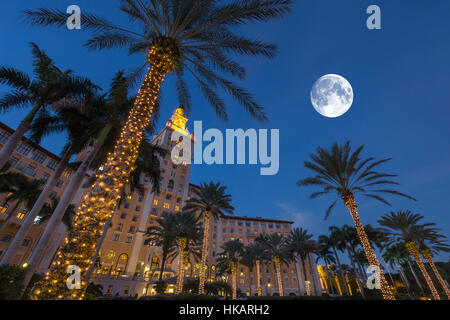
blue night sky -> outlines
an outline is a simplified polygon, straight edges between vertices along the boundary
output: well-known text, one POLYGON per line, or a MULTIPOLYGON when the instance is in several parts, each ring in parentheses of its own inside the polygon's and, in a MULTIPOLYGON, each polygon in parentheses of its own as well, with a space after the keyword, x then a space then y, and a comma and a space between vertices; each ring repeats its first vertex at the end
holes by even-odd
MULTIPOLYGON (((390 210, 407 209, 423 214, 426 221, 436 222, 449 237, 450 214, 449 189, 450 170, 449 121, 450 22, 448 18, 450 3, 446 0, 375 1, 357 0, 311 0, 296 2, 293 14, 283 20, 241 28, 246 34, 277 44, 280 51, 274 60, 247 58, 239 60, 247 67, 248 75, 244 84, 265 107, 270 120, 262 124, 254 120, 234 101, 227 98, 230 121, 225 123, 218 119, 199 93, 197 85, 192 80, 193 108, 189 122, 192 126, 193 120, 203 120, 203 128, 218 128, 224 132, 226 128, 280 128, 280 171, 275 176, 259 176, 259 166, 194 165, 190 182, 198 184, 203 181, 217 180, 225 184, 232 195, 236 214, 293 220, 299 226, 306 228, 316 236, 325 233, 330 225, 352 224, 351 217, 342 203, 337 206, 328 220, 324 221, 325 209, 336 198, 332 195, 312 200, 308 199, 312 190, 297 188, 296 181, 310 174, 302 164, 318 146, 329 146, 336 141, 343 142, 350 139, 354 147, 365 144, 364 155, 379 158, 392 157, 393 161, 383 166, 386 172, 399 174, 400 190, 417 198, 418 202, 387 196, 392 208, 372 200, 363 198, 357 199, 363 224, 371 223, 375 225, 378 218, 390 210), (326 118, 318 114, 311 105, 309 94, 312 86, 319 77, 330 73, 342 75, 351 83, 355 96, 351 109, 340 118, 326 118), (382 12, 382 30, 369 31, 366 27, 366 8, 372 4, 379 4, 382 12)), ((52 57, 62 69, 72 69, 81 75, 89 77, 105 89, 118 69, 130 70, 144 62, 145 56, 128 56, 126 50, 114 50, 90 52, 81 45, 90 37, 88 32, 63 29, 32 27, 20 21, 20 11, 26 8, 55 7, 64 10, 71 4, 78 4, 83 11, 95 13, 124 26, 132 27, 118 8, 119 1, 71 1, 51 0, 44 1, 1 1, 0 40, 0 64, 31 72, 30 49, 28 43, 33 40, 52 57)), ((168 79, 164 85, 160 128, 177 106, 172 80, 168 79)), ((47 138, 42 145, 59 155, 64 139, 64 135, 47 138)), ((15 128, 23 117, 24 110, 0 115, 0 120, 15 128)), ((441 255, 441 259, 448 260, 448 255, 441 255)), ((0 93, 8 89, 1 87, 0 93)))

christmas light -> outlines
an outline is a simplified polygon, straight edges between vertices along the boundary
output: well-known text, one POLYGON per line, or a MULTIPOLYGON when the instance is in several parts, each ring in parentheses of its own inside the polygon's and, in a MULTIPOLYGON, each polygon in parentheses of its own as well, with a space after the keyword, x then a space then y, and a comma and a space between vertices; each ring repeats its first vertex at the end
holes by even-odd
POLYGON ((424 249, 426 250, 422 250, 422 255, 427 261, 431 267, 436 276, 436 277, 444 290, 449 300, 450 300, 450 291, 441 275, 440 274, 433 260, 433 256, 430 250, 428 249, 424 249))
POLYGON ((120 198, 122 187, 129 182, 129 175, 135 168, 134 164, 138 157, 139 148, 143 137, 143 133, 148 124, 160 90, 160 86, 168 72, 174 70, 178 56, 170 49, 154 44, 148 51, 149 70, 136 98, 134 105, 122 130, 113 153, 109 153, 106 161, 102 168, 102 174, 96 174, 96 182, 92 185, 78 208, 74 223, 73 229, 69 234, 65 243, 61 248, 52 265, 51 270, 47 277, 35 284, 31 295, 31 299, 64 299, 79 300, 83 298, 86 287, 86 281, 81 282, 81 289, 68 290, 66 283, 68 277, 67 268, 71 265, 75 265, 80 268, 82 280, 92 263, 92 259, 95 253, 98 241, 102 232, 102 226, 112 215, 120 198))
POLYGON ((349 193, 342 195, 342 199, 349 210, 354 222, 360 242, 364 249, 369 265, 374 265, 378 267, 380 271, 380 283, 382 295, 385 300, 396 300, 390 289, 386 279, 382 271, 381 266, 377 258, 374 253, 369 240, 362 224, 359 218, 357 211, 357 206, 353 194, 349 192, 349 193))
POLYGON ((199 294, 204 294, 205 273, 204 266, 206 265, 206 261, 208 253, 208 248, 209 240, 208 242, 210 219, 210 212, 206 211, 204 215, 204 231, 202 247, 202 254, 200 267, 199 276, 199 294))
POLYGON ((408 241, 405 245, 408 251, 413 257, 415 260, 425 279, 435 300, 440 300, 440 297, 433 283, 431 278, 426 270, 422 260, 420 254, 417 244, 413 241, 408 241))

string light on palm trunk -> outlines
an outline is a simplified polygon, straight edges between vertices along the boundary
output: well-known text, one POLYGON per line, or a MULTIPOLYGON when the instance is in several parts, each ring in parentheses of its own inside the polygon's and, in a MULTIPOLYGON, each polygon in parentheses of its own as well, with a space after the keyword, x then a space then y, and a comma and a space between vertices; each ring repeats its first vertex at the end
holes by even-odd
POLYGON ((353 194, 350 192, 342 195, 342 199, 349 210, 355 225, 360 242, 364 249, 369 265, 373 265, 377 266, 380 271, 380 283, 382 295, 385 300, 396 300, 390 289, 387 281, 382 270, 379 262, 377 258, 374 253, 369 240, 362 224, 358 215, 357 206, 353 194))
POLYGON ((444 280, 438 270, 435 264, 434 265, 433 257, 432 253, 430 249, 426 249, 422 250, 422 256, 424 257, 431 267, 444 291, 450 301, 450 291, 444 280))
POLYGON ((204 231, 202 247, 202 255, 200 268, 199 275, 199 294, 204 294, 205 275, 205 271, 206 261, 208 253, 208 245, 210 217, 210 213, 207 211, 204 215, 204 231))
POLYGON ((408 251, 413 257, 415 260, 425 279, 429 287, 433 297, 436 300, 440 300, 440 297, 433 283, 431 278, 428 273, 424 265, 420 255, 420 252, 417 245, 414 241, 410 241, 405 244, 405 245, 408 251))
POLYGON ((278 285, 279 291, 279 295, 282 296, 283 296, 283 291, 281 275, 281 267, 280 258, 277 256, 274 257, 274 262, 276 270, 278 285))
POLYGON ((134 170, 144 131, 149 123, 158 95, 160 88, 166 74, 174 69, 176 58, 170 49, 166 49, 153 44, 148 53, 148 60, 150 67, 145 79, 137 95, 134 105, 129 114, 127 121, 122 130, 113 152, 109 154, 101 172, 96 175, 96 181, 83 198, 77 210, 73 228, 66 239, 64 244, 58 252, 49 273, 40 281, 35 284, 31 295, 32 299, 63 299, 80 300, 84 298, 84 293, 87 285, 84 277, 91 264, 99 239, 102 234, 102 227, 112 215, 120 198, 122 188, 129 182, 129 174, 134 170), (68 267, 72 265, 79 266, 81 275, 81 289, 75 289, 69 290, 67 286, 68 267))

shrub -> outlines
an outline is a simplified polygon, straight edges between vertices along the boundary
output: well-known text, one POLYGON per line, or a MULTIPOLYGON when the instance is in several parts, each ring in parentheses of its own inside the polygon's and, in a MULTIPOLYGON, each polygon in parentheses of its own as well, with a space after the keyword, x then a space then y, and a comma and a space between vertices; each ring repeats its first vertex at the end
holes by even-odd
POLYGON ((0 268, 0 300, 15 300, 20 299, 21 291, 22 288, 21 283, 25 276, 26 269, 18 266, 5 265, 1 265, 0 268))

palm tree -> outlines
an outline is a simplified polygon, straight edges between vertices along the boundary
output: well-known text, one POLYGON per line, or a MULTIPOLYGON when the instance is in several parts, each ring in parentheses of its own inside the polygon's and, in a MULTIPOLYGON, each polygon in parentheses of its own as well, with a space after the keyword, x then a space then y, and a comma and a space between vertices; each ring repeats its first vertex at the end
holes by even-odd
MULTIPOLYGON (((254 242, 244 247, 244 251, 241 259, 241 263, 249 268, 250 272, 255 265, 256 268, 257 295, 262 296, 261 277, 261 263, 268 260, 267 259, 266 253, 263 246, 260 243, 254 242)), ((251 284, 250 287, 251 290, 251 284)))
POLYGON ((15 90, 11 93, 4 94, 0 99, 0 111, 8 111, 14 108, 23 108, 30 104, 34 105, 31 111, 27 114, 13 134, 7 141, 0 151, 0 169, 8 162, 12 153, 16 148, 32 123, 36 115, 39 111, 54 107, 56 103, 67 97, 73 97, 82 96, 92 90, 99 89, 87 79, 74 76, 70 70, 64 72, 59 69, 51 58, 34 43, 31 43, 33 62, 33 71, 35 78, 33 80, 25 73, 14 68, 6 67, 0 67, 0 84, 4 84, 9 86, 15 90))
MULTIPOLYGON (((402 265, 408 258, 409 260, 408 254, 404 245, 402 244, 397 244, 390 246, 386 246, 382 255, 383 259, 393 268, 395 265, 398 269, 401 277, 404 283, 409 294, 411 294, 410 284, 403 269, 402 265)), ((418 281, 419 288, 423 290, 421 285, 418 281)), ((418 280, 415 274, 414 277, 418 280)))
MULTIPOLYGON (((316 154, 311 154, 312 162, 308 161, 303 162, 305 167, 315 172, 315 176, 306 178, 297 182, 297 186, 313 186, 322 187, 322 190, 311 194, 310 198, 315 198, 318 196, 335 192, 341 199, 349 211, 355 224, 360 242, 363 247, 370 264, 378 266, 380 271, 381 289, 384 299, 395 299, 382 272, 377 258, 373 251, 358 214, 355 198, 355 194, 359 194, 363 196, 378 200, 388 205, 391 204, 380 195, 387 194, 397 195, 412 199, 413 198, 398 191, 384 188, 379 185, 397 185, 398 183, 391 180, 395 175, 383 173, 375 171, 378 166, 390 160, 391 159, 383 159, 377 161, 372 157, 361 159, 360 156, 364 146, 361 146, 351 153, 350 141, 348 141, 343 145, 339 145, 335 142, 329 150, 319 147, 316 154)), ((329 215, 339 199, 338 197, 328 208, 325 215, 325 220, 329 215)))
MULTIPOLYGON (((117 142, 114 151, 109 156, 103 167, 103 173, 89 191, 80 208, 78 216, 83 217, 87 215, 99 221, 90 234, 99 234, 103 224, 109 219, 120 196, 121 186, 127 183, 129 174, 133 169, 143 132, 147 126, 154 110, 162 82, 170 72, 177 76, 177 90, 180 102, 189 110, 190 106, 190 96, 184 77, 185 71, 190 73, 198 83, 202 92, 221 118, 227 119, 226 106, 223 100, 217 95, 217 90, 223 89, 233 97, 256 119, 265 120, 266 116, 261 106, 255 102, 253 97, 249 92, 221 76, 222 72, 240 78, 245 77, 245 69, 232 59, 231 55, 274 57, 275 46, 236 34, 232 29, 238 25, 281 18, 290 11, 292 0, 258 0, 247 2, 237 0, 222 2, 214 0, 157 0, 148 2, 140 0, 123 0, 121 9, 134 22, 138 22, 141 28, 141 32, 131 31, 91 14, 82 14, 81 21, 84 29, 92 30, 95 36, 85 44, 91 49, 101 49, 127 46, 132 54, 145 52, 147 61, 150 66, 136 98, 133 108, 117 142)), ((63 11, 56 9, 25 10, 26 17, 34 25, 52 25, 61 27, 66 25, 67 14, 63 11)), ((95 251, 95 244, 100 236, 96 236, 80 239, 84 225, 81 229, 76 228, 69 236, 69 244, 84 243, 89 240, 88 248, 93 248, 86 254, 92 257, 95 251)), ((65 262, 73 264, 66 256, 62 254, 58 269, 52 272, 52 278, 60 282, 65 282, 65 262)), ((67 298, 82 298, 85 284, 83 289, 76 293, 65 291, 61 296, 67 298)), ((200 292, 203 292, 204 281, 200 279, 200 292)), ((85 224, 84 218, 78 223, 85 224)))
POLYGON ((204 270, 208 253, 210 220, 211 216, 216 219, 226 213, 232 214, 234 209, 231 205, 231 195, 225 193, 227 188, 219 183, 210 182, 209 184, 205 183, 201 184, 199 189, 193 189, 193 196, 186 201, 185 210, 189 211, 193 211, 203 216, 203 225, 202 256, 200 266, 199 281, 199 295, 204 293, 205 274, 204 270))
POLYGON ((0 183, 5 189, 0 188, 0 193, 8 193, 4 201, 3 206, 9 203, 14 203, 14 205, 9 211, 7 216, 0 227, 0 234, 3 232, 9 223, 12 216, 16 213, 16 209, 23 205, 26 207, 24 209, 30 210, 38 197, 41 191, 42 186, 44 181, 40 180, 30 179, 24 175, 20 174, 14 174, 10 175, 1 175, 3 181, 0 183))
POLYGON ((353 273, 356 280, 363 299, 365 299, 364 289, 360 282, 356 269, 354 260, 355 252, 353 247, 350 243, 357 238, 356 229, 352 228, 348 225, 344 225, 340 228, 336 226, 330 226, 329 229, 332 235, 338 242, 338 248, 342 251, 347 250, 347 253, 352 266, 353 273))
POLYGON ((185 254, 189 255, 189 251, 185 251, 187 245, 195 248, 201 242, 203 233, 201 223, 195 213, 191 212, 182 211, 179 213, 175 214, 176 220, 176 240, 178 248, 178 275, 176 293, 182 293, 183 288, 184 276, 185 269, 184 266, 185 254))
POLYGON ((434 230, 429 228, 431 226, 435 223, 428 223, 420 225, 419 222, 424 218, 419 214, 413 214, 410 210, 404 211, 395 212, 391 212, 382 216, 377 222, 382 226, 381 230, 389 237, 388 245, 401 241, 405 243, 406 248, 417 264, 422 273, 435 300, 440 300, 439 295, 422 261, 417 243, 418 231, 422 232, 425 230, 434 230))
POLYGON ((316 256, 316 263, 321 259, 325 262, 324 269, 326 268, 326 273, 327 271, 329 285, 331 293, 333 294, 335 293, 333 285, 332 276, 331 271, 330 273, 329 265, 336 263, 335 257, 333 253, 328 246, 327 246, 319 244, 318 245, 315 252, 316 256))
POLYGON ((347 295, 349 295, 348 289, 346 283, 343 272, 341 267, 341 263, 337 251, 338 243, 338 239, 336 239, 335 235, 330 234, 330 236, 324 235, 319 236, 318 238, 318 242, 319 246, 327 247, 332 249, 338 265, 339 274, 344 284, 345 290, 347 295))
MULTIPOLYGON (((37 225, 43 225, 51 216, 57 206, 59 202, 59 198, 54 198, 51 202, 50 204, 46 203, 41 210, 38 216, 38 218, 36 222, 37 225)), ((71 230, 73 226, 73 219, 75 215, 75 206, 71 204, 67 209, 63 217, 62 221, 68 230, 71 230)))
POLYGON ((450 301, 450 291, 444 280, 438 270, 433 260, 433 253, 444 252, 450 252, 450 246, 441 239, 446 239, 446 236, 439 234, 438 229, 434 228, 432 230, 425 228, 418 228, 416 231, 416 235, 415 239, 419 245, 422 255, 426 260, 429 264, 433 271, 436 277, 448 298, 450 301))
MULTIPOLYGON (((66 98, 54 104, 58 107, 53 116, 44 109, 40 109, 29 129, 30 136, 32 141, 38 144, 44 137, 54 133, 60 133, 64 131, 67 133, 68 140, 63 149, 63 154, 54 172, 47 182, 32 208, 25 218, 13 240, 2 259, 0 265, 11 263, 17 249, 23 242, 34 223, 37 216, 46 204, 51 193, 64 172, 67 168, 70 157, 81 150, 86 147, 86 133, 90 128, 76 115, 85 107, 83 103, 84 99, 71 99, 72 104, 62 106, 62 101, 67 101, 66 98)), ((92 91, 90 95, 95 94, 92 91)), ((54 234, 55 230, 50 233, 54 234)), ((32 271, 27 271, 32 274, 32 271)), ((66 210, 68 206, 63 209, 66 210)))
POLYGON ((161 247, 162 253, 161 265, 159 277, 159 281, 162 281, 165 265, 168 257, 175 249, 176 245, 177 223, 175 215, 167 212, 163 212, 160 219, 157 219, 157 225, 149 227, 146 233, 147 238, 144 244, 152 243, 157 246, 161 247))
POLYGON ((279 295, 282 296, 284 295, 281 274, 281 263, 288 265, 290 260, 293 260, 292 253, 289 247, 289 243, 287 238, 282 235, 275 233, 268 235, 261 235, 254 240, 262 244, 266 252, 270 259, 274 264, 277 276, 279 295))
POLYGON ((218 274, 224 274, 225 272, 231 274, 232 278, 232 299, 237 299, 237 278, 236 280, 238 266, 240 259, 243 254, 244 246, 242 242, 237 239, 235 240, 228 241, 223 244, 222 249, 223 250, 219 255, 217 262, 217 269, 218 274))
POLYGON ((309 282, 314 283, 314 287, 316 286, 313 277, 313 272, 307 271, 305 264, 305 259, 309 259, 310 255, 317 250, 317 246, 316 242, 312 239, 313 235, 308 233, 308 231, 302 228, 294 228, 290 233, 288 237, 288 247, 291 252, 300 258, 305 275, 305 282, 309 282), (312 278, 309 280, 308 274, 309 272, 312 278))
MULTIPOLYGON (((72 99, 63 101, 58 118, 45 121, 53 124, 47 131, 59 131, 64 128, 71 133, 77 143, 70 145, 74 152, 79 152, 86 148, 87 152, 67 186, 38 243, 35 247, 28 263, 29 267, 26 276, 23 281, 23 286, 27 285, 55 231, 60 224, 65 212, 82 184, 89 169, 93 167, 98 168, 105 158, 107 153, 113 149, 114 142, 119 135, 119 129, 125 121, 132 106, 134 99, 128 96, 130 79, 126 78, 123 71, 118 71, 113 79, 107 95, 91 96, 82 101, 72 99)), ((139 151, 149 157, 142 164, 139 158, 136 164, 136 168, 148 167, 149 162, 159 165, 155 157, 148 155, 148 150, 153 148, 147 146, 145 138, 139 151)), ((19 232, 12 244, 20 245, 20 237, 24 238, 29 230, 24 229, 19 232)), ((139 170, 129 178, 132 186, 135 176, 139 174, 139 170)), ((150 174, 153 184, 155 184, 155 171, 150 174)), ((36 129, 35 137, 42 135, 42 130, 36 129)), ((96 176, 101 175, 103 170, 98 170, 96 176)), ((41 128, 41 123, 37 121, 36 126, 41 128)), ((125 187, 123 184, 121 194, 125 187)), ((159 181, 159 174, 157 180, 159 181)))

